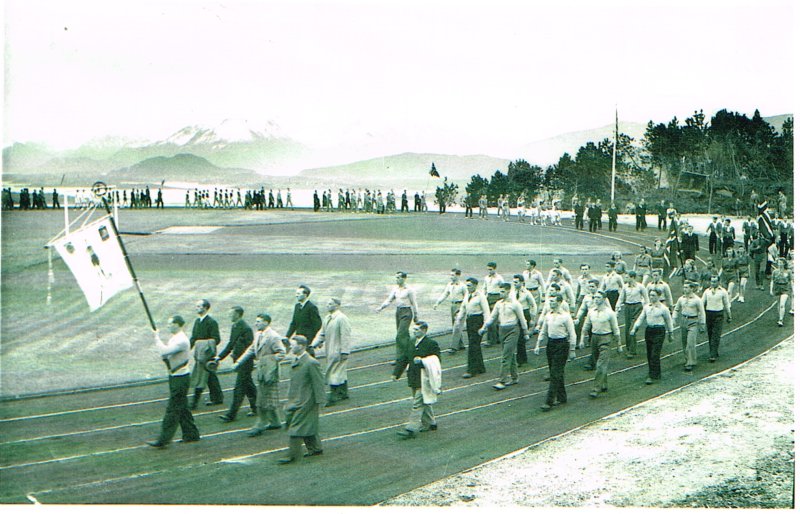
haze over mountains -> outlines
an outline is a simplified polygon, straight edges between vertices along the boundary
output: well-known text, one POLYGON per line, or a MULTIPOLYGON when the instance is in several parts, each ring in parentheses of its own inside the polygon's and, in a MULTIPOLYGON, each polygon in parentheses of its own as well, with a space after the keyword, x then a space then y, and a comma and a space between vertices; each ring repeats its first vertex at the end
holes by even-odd
MULTIPOLYGON (((359 186, 391 186, 426 187, 431 162, 435 162, 441 176, 457 182, 465 182, 475 173, 488 177, 498 170, 505 172, 510 160, 522 159, 544 167, 555 162, 566 152, 572 154, 589 141, 598 142, 605 138, 613 138, 614 124, 593 129, 563 134, 521 146, 511 151, 512 155, 456 155, 408 152, 394 155, 377 155, 366 146, 343 149, 335 154, 310 147, 289 137, 273 122, 257 125, 244 120, 226 120, 214 127, 188 126, 155 141, 137 141, 114 137, 92 140, 75 149, 57 152, 37 143, 15 143, 3 149, 3 175, 6 182, 36 185, 83 185, 99 180, 116 184, 151 184, 159 181, 256 186, 270 176, 270 182, 307 186, 335 183, 359 186)), ((620 131, 640 141, 647 127, 644 123, 620 122, 620 131)), ((786 115, 764 118, 779 130, 786 115)))

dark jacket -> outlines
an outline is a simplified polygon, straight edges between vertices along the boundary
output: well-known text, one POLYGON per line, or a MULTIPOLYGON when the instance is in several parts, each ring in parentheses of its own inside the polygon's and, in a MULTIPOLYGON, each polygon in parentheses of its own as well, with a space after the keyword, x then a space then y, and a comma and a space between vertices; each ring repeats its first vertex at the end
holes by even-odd
POLYGON ((408 354, 397 360, 395 366, 393 375, 398 378, 402 375, 403 371, 407 369, 408 386, 414 389, 421 389, 421 375, 422 363, 414 363, 414 357, 426 357, 431 355, 435 355, 440 358, 440 349, 436 341, 426 335, 408 354))
POLYGON ((253 342, 254 336, 252 329, 242 318, 232 325, 229 341, 226 347, 219 355, 219 359, 222 360, 230 354, 236 362, 253 342))
POLYGON ((208 339, 214 339, 217 345, 221 339, 218 324, 210 315, 206 315, 206 317, 201 320, 200 318, 195 319, 190 339, 190 344, 192 348, 197 340, 208 339))
POLYGON ((321 318, 317 306, 310 301, 306 301, 305 305, 301 309, 301 303, 295 303, 293 316, 287 332, 285 336, 289 337, 296 334, 305 336, 311 343, 320 329, 322 324, 321 318))

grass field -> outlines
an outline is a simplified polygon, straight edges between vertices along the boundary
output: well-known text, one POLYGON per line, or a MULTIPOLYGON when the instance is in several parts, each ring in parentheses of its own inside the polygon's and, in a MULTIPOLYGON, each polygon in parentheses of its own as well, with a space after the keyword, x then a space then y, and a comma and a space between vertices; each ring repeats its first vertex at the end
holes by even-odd
MULTIPOLYGON (((202 211, 171 209, 160 211, 123 211, 120 215, 120 231, 146 235, 124 235, 124 240, 154 318, 161 329, 168 315, 180 314, 188 320, 194 319, 193 304, 200 297, 212 302, 212 314, 220 323, 223 341, 228 341, 227 307, 243 305, 249 323, 260 311, 268 310, 278 331, 288 328, 297 285, 303 283, 312 288, 312 299, 322 308, 329 296, 339 296, 353 325, 355 346, 369 346, 395 337, 393 308, 376 315, 374 311, 393 287, 395 270, 408 271, 410 283, 418 292, 420 315, 436 330, 449 329, 449 311, 445 305, 436 311, 432 309, 452 267, 462 268, 465 276, 483 277, 487 260, 495 260, 506 279, 522 271, 524 258, 535 257, 547 271, 554 255, 564 256, 566 265, 576 271, 578 262, 588 261, 597 270, 613 251, 635 252, 633 244, 591 236, 576 237, 572 231, 493 221, 467 220, 460 216, 416 215, 372 216, 301 211, 285 212, 202 211), (207 234, 174 234, 160 230, 193 226, 219 227, 207 234)), ((62 212, 12 212, 3 214, 2 230, 2 397, 8 397, 48 391, 114 384, 163 376, 163 367, 152 346, 149 325, 135 288, 123 292, 96 312, 90 312, 76 281, 58 256, 54 256, 55 281, 51 305, 47 305, 47 251, 42 248, 63 226, 62 212)))

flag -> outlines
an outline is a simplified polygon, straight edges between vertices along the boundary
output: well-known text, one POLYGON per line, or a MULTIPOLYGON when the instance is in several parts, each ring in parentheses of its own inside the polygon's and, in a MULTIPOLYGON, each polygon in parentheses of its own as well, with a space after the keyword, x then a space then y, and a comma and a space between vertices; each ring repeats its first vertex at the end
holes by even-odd
POLYGON ((767 211, 768 200, 765 200, 757 206, 758 210, 758 225, 760 233, 769 241, 774 241, 774 232, 772 226, 772 220, 770 215, 767 211))
POLYGON ((109 216, 105 216, 52 242, 52 246, 56 249, 75 277, 86 298, 91 311, 98 309, 117 293, 133 286, 133 279, 125 260, 120 243, 109 216))
POLYGON ((439 178, 440 176, 435 166, 435 163, 432 163, 432 164, 429 174, 430 172, 430 176, 439 178))

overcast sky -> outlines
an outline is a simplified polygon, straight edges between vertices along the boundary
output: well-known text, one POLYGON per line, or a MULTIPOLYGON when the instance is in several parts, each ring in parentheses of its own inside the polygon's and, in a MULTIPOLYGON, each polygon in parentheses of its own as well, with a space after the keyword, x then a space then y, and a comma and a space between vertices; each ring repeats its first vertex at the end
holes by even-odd
POLYGON ((161 140, 187 124, 215 125, 228 118, 245 119, 255 127, 275 121, 287 136, 317 146, 347 145, 369 139, 397 150, 487 153, 572 131, 611 124, 616 104, 624 121, 684 119, 701 107, 710 115, 722 107, 750 114, 758 107, 764 116, 793 112, 795 54, 792 35, 796 23, 791 1, 638 1, 466 2, 244 1, 236 0, 81 1, 5 0, 5 66, 4 147, 14 141, 42 141, 56 148, 75 147, 90 139, 108 135, 161 140))

